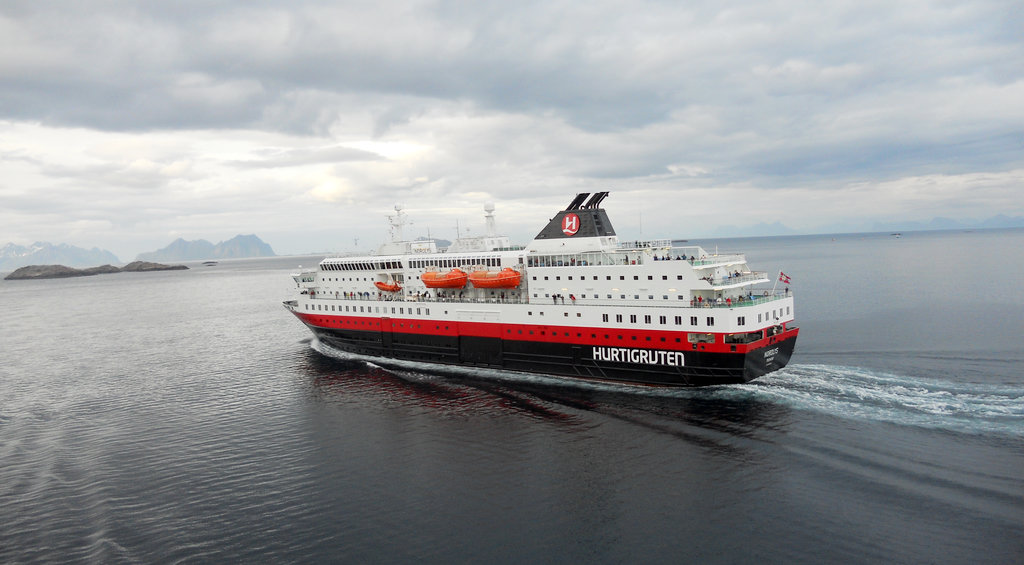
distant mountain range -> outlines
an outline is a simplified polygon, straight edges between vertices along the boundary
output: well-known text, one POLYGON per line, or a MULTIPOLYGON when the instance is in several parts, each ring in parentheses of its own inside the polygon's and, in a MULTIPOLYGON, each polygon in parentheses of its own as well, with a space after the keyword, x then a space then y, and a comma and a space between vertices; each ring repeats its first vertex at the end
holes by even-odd
POLYGON ((883 223, 877 222, 872 225, 872 231, 908 231, 962 229, 988 229, 1017 228, 1024 227, 1024 217, 1017 216, 1012 217, 1001 214, 982 221, 960 221, 942 217, 937 217, 928 222, 895 222, 883 223))
MULTIPOLYGON (((29 246, 23 246, 9 243, 0 248, 0 272, 6 272, 30 265, 62 265, 75 268, 84 268, 110 264, 122 264, 121 260, 109 251, 97 248, 87 249, 66 244, 53 244, 46 242, 36 242, 29 246)), ((143 261, 179 261, 276 256, 271 247, 254 235, 239 235, 231 239, 214 245, 206 240, 186 241, 179 238, 166 247, 157 251, 139 254, 136 260, 143 261)))
POLYGON ((0 248, 0 271, 12 271, 21 267, 31 265, 47 265, 58 264, 73 267, 89 267, 106 264, 116 264, 121 262, 115 255, 108 251, 97 248, 87 249, 65 244, 56 245, 46 242, 36 242, 27 247, 9 243, 0 248))
POLYGON ((139 254, 136 260, 149 261, 181 261, 276 256, 271 247, 255 235, 238 235, 228 240, 215 244, 205 240, 187 241, 181 238, 177 239, 167 246, 157 251, 139 254))
POLYGON ((901 221, 862 223, 848 222, 810 230, 795 230, 777 221, 773 223, 762 223, 740 227, 730 225, 720 226, 711 236, 724 237, 756 237, 805 234, 812 233, 853 233, 900 232, 938 230, 1002 229, 1011 228, 1024 228, 1024 217, 1014 216, 998 215, 984 220, 957 220, 941 217, 934 218, 929 221, 901 221))

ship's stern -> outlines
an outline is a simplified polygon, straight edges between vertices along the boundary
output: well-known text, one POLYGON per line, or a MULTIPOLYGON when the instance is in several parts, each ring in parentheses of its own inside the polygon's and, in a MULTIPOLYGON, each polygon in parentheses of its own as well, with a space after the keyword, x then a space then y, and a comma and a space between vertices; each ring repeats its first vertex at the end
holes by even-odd
POLYGON ((745 360, 743 377, 746 382, 750 381, 766 374, 782 369, 788 364, 795 349, 796 340, 800 329, 796 327, 791 327, 773 336, 769 337, 766 344, 757 348, 748 351, 745 360))

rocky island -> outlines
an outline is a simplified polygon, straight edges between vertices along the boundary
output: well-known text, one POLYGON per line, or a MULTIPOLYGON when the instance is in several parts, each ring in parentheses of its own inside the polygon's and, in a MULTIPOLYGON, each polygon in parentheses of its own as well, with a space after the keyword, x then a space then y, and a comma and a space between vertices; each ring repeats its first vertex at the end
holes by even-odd
POLYGON ((68 267, 63 265, 31 265, 19 268, 7 276, 4 280, 24 280, 77 277, 124 272, 143 272, 173 270, 185 270, 189 268, 184 265, 168 265, 143 261, 135 261, 120 268, 110 265, 80 269, 68 267))

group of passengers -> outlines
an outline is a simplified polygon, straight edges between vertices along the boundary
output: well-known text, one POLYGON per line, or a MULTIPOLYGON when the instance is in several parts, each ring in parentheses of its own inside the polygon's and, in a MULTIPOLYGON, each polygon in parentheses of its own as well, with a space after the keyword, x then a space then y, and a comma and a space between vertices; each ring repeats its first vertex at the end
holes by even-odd
MULTIPOLYGON (((687 255, 685 254, 675 256, 674 260, 684 260, 688 261, 692 263, 697 258, 694 256, 687 257, 687 255)), ((654 258, 655 261, 666 261, 674 259, 667 254, 660 257, 655 254, 654 258)))

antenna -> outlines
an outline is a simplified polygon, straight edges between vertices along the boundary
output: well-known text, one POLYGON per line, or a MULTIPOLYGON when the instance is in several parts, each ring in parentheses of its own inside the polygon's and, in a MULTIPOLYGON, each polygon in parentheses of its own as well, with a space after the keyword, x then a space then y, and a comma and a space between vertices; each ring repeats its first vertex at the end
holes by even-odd
POLYGON ((397 214, 387 216, 391 227, 390 229, 391 233, 392 242, 399 242, 403 241, 403 226, 407 223, 407 219, 405 215, 402 211, 403 207, 402 204, 397 204, 393 207, 397 214))
POLYGON ((495 207, 494 202, 487 202, 484 206, 485 215, 486 235, 493 238, 496 234, 494 213, 495 207))

